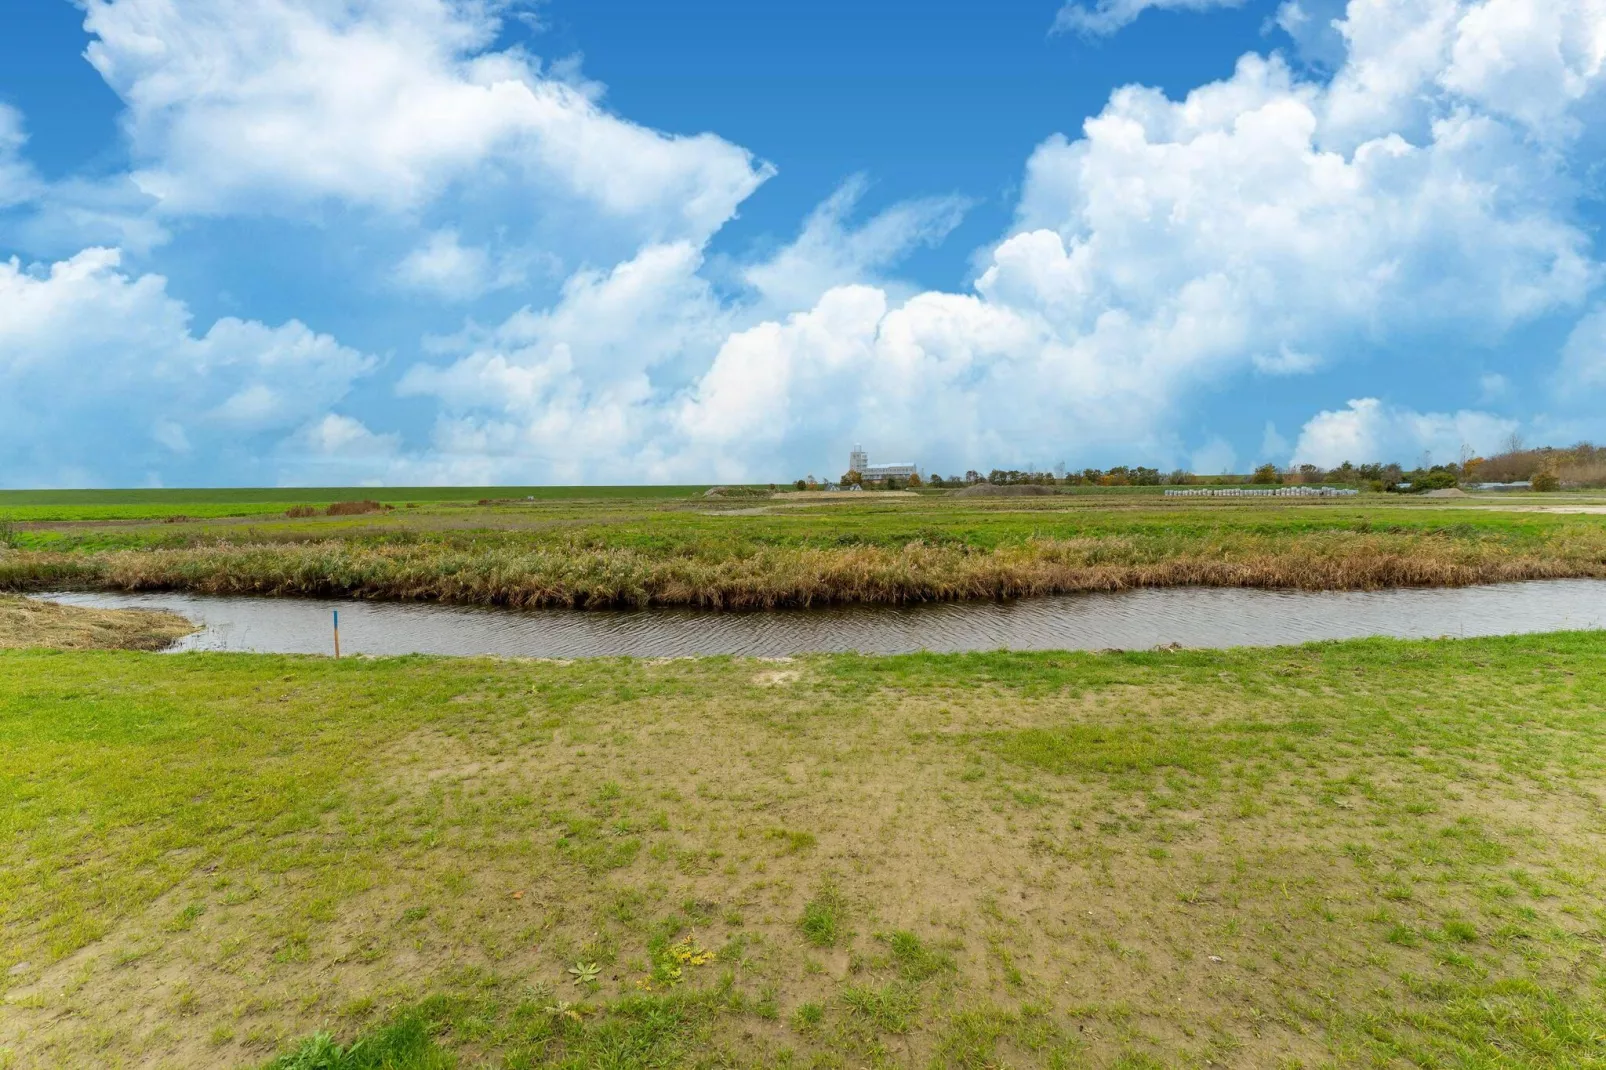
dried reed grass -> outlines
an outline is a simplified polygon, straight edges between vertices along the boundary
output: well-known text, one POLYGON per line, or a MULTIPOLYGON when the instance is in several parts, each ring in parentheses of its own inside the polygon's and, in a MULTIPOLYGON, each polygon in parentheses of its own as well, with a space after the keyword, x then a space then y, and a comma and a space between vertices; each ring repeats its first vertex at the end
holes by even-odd
POLYGON ((1562 487, 1597 488, 1606 487, 1606 461, 1591 461, 1593 462, 1564 465, 1558 469, 1557 475, 1562 487))
MULTIPOLYGON (((393 507, 372 500, 334 502, 322 510, 312 505, 298 505, 288 508, 284 514, 287 518, 298 519, 310 518, 322 515, 333 516, 352 516, 393 510, 393 507)), ((488 503, 482 500, 481 505, 488 503)))
POLYGON ((333 503, 326 509, 326 514, 330 516, 340 516, 359 515, 384 511, 388 508, 379 502, 371 500, 360 501, 346 501, 333 503))
POLYGON ((143 610, 103 610, 0 596, 0 649, 43 648, 78 650, 94 649, 161 650, 177 639, 195 630, 195 626, 184 618, 172 613, 143 610))

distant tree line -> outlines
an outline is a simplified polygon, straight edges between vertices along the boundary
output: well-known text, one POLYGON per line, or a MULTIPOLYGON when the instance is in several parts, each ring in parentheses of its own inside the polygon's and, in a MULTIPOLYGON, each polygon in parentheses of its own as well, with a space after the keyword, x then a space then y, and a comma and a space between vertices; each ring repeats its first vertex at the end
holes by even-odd
MULTIPOLYGON (((1433 464, 1426 456, 1410 469, 1397 462, 1344 463, 1328 469, 1309 463, 1282 467, 1266 463, 1250 473, 1203 475, 1179 469, 1166 473, 1143 465, 1069 471, 1061 464, 1053 471, 1007 469, 967 470, 962 476, 933 474, 923 480, 917 474, 907 481, 887 480, 874 484, 880 489, 959 488, 984 483, 996 485, 1092 486, 1337 485, 1384 491, 1416 493, 1474 483, 1532 483, 1535 490, 1553 490, 1568 487, 1606 487, 1606 449, 1586 442, 1563 448, 1546 446, 1529 449, 1514 435, 1500 452, 1482 458, 1464 447, 1456 462, 1433 464)), ((841 477, 840 486, 867 485, 861 474, 850 470, 841 477)), ((796 490, 819 489, 825 485, 810 477, 795 481, 796 490)))

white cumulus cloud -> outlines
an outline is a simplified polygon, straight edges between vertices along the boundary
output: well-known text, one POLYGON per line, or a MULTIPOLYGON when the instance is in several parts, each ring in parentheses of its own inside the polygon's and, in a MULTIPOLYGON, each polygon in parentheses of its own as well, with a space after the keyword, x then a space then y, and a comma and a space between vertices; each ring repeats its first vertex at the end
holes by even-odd
POLYGON ((1606 11, 1597 0, 1352 0, 1336 27, 1348 48, 1345 63, 1335 75, 1327 106, 1328 135, 1335 146, 1398 131, 1408 137, 1463 108, 1515 122, 1530 136, 1553 147, 1580 133, 1584 120, 1579 110, 1597 103, 1606 48, 1606 11))
POLYGON ((545 192, 548 212, 576 204, 654 239, 707 236, 770 174, 744 150, 712 135, 671 136, 622 120, 598 106, 593 88, 542 70, 538 61, 518 50, 491 51, 502 5, 444 0, 86 0, 86 27, 94 36, 86 56, 127 105, 126 127, 139 165, 134 178, 169 213, 225 213, 299 209, 328 199, 391 211, 417 211, 455 186, 506 187, 530 209, 533 189, 545 192))
POLYGON ((1175 101, 1147 88, 1120 89, 1078 140, 1051 138, 1030 159, 1016 232, 995 247, 972 295, 925 294, 897 303, 880 290, 833 290, 809 313, 748 329, 728 340, 679 415, 680 432, 693 442, 780 456, 815 428, 821 442, 872 427, 881 438, 956 465, 978 455, 1010 460, 1049 445, 1177 455, 1170 431, 1176 402, 1201 386, 1251 368, 1279 374, 1306 372, 1373 342, 1413 336, 1477 340, 1584 301, 1597 278, 1587 235, 1570 222, 1552 167, 1501 120, 1464 109, 1424 130, 1416 142, 1390 131, 1342 153, 1322 147, 1332 89, 1297 79, 1279 60, 1248 56, 1231 79, 1205 86, 1175 101))
POLYGON ((1386 405, 1376 398, 1351 399, 1345 409, 1320 412, 1304 425, 1290 463, 1333 467, 1348 461, 1358 464, 1393 460, 1409 466, 1424 460, 1431 464, 1456 463, 1464 448, 1477 455, 1495 452, 1518 428, 1518 422, 1489 413, 1465 410, 1452 413, 1426 413, 1386 405))
MULTIPOLYGON (((739 478, 748 467, 778 465, 774 450, 798 443, 773 441, 767 432, 736 450, 724 446, 749 417, 729 421, 719 410, 721 359, 732 368, 753 324, 779 310, 828 302, 836 308, 840 283, 881 271, 915 245, 946 233, 957 222, 963 202, 942 197, 897 204, 857 225, 848 218, 865 187, 854 179, 811 215, 794 241, 741 271, 747 297, 723 302, 702 274, 704 251, 688 242, 649 246, 608 272, 583 270, 566 281, 559 303, 547 310, 523 309, 492 330, 473 329, 434 340, 432 348, 452 363, 415 365, 401 381, 402 393, 436 397, 444 410, 431 447, 460 471, 513 473, 534 463, 561 479, 696 479, 706 464, 711 478, 739 478), (700 407, 711 410, 705 421, 694 417, 700 407), (724 420, 725 430, 699 428, 724 420)), ((803 403, 804 391, 822 386, 815 378, 790 384, 783 375, 760 372, 773 386, 798 392, 798 413, 811 413, 820 430, 855 392, 851 382, 829 388, 840 393, 829 405, 803 403)), ((871 295, 883 312, 889 300, 880 287, 854 283, 844 290, 871 295)), ((825 314, 834 330, 839 319, 825 314)), ((784 421, 776 427, 796 434, 784 421)))
MULTIPOLYGON (((1284 7, 1279 21, 1305 47, 1333 48, 1330 75, 1292 66, 1277 53, 1244 55, 1231 75, 1175 97, 1145 86, 1123 86, 1072 134, 1047 137, 1029 157, 1012 225, 976 258, 976 282, 963 292, 919 291, 895 278, 900 257, 951 232, 966 205, 955 197, 905 201, 862 222, 854 218, 865 182, 853 178, 804 222, 794 241, 755 262, 711 258, 709 240, 770 172, 746 151, 717 137, 661 134, 605 110, 599 87, 495 42, 502 5, 441 0, 85 0, 92 61, 122 98, 137 182, 169 225, 195 225, 179 216, 286 213, 316 221, 324 205, 390 235, 376 279, 461 303, 497 289, 509 303, 479 321, 452 309, 398 386, 436 409, 428 444, 406 443, 365 409, 366 425, 332 410, 371 360, 301 325, 223 320, 198 337, 160 277, 123 271, 113 254, 91 250, 39 271, 13 262, 3 280, 16 310, 0 324, 0 372, 30 389, 66 390, 64 411, 112 411, 100 380, 81 382, 80 365, 100 361, 145 404, 137 426, 108 416, 105 425, 173 460, 214 455, 220 427, 309 463, 454 480, 770 479, 823 465, 854 438, 947 470, 1079 454, 1168 464, 1189 456, 1176 427, 1197 398, 1247 376, 1323 373, 1307 382, 1337 382, 1363 358, 1408 361, 1478 348, 1466 375, 1490 372, 1485 355, 1537 322, 1586 315, 1602 276, 1579 204, 1599 136, 1606 12, 1601 0, 1354 0, 1317 35, 1323 2, 1284 7), (524 266, 539 260, 562 289, 507 315, 524 266), (51 301, 65 309, 32 337, 20 326, 51 301)), ((1291 455, 1318 463, 1457 452, 1511 426, 1503 416, 1388 406, 1351 388, 1305 426, 1291 455)), ((1062 13, 1063 28, 1104 33, 1148 9, 1209 4, 1108 0, 1062 13)), ((1561 367, 1582 382, 1602 377, 1595 318, 1580 322, 1561 367)), ((0 114, 0 163, 22 160, 21 124, 0 114)), ((1202 461, 1231 461, 1232 446, 1214 439, 1196 451, 1202 461)), ((1265 413, 1241 420, 1245 454, 1265 413)))
POLYGON ((1550 140, 1577 134, 1582 123, 1571 111, 1581 102, 1598 97, 1602 71, 1606 64, 1606 8, 1597 0, 1487 0, 1464 9, 1450 44, 1451 62, 1438 79, 1443 86, 1499 114, 1511 116, 1550 140))
MULTIPOLYGON (((1186 453, 1173 430, 1180 401, 1233 375, 1341 369, 1349 355, 1414 338, 1477 345, 1542 316, 1583 307, 1599 277, 1587 233, 1574 223, 1564 156, 1536 150, 1520 117, 1495 112, 1439 79, 1453 65, 1454 26, 1470 5, 1423 0, 1354 0, 1345 25, 1352 54, 1330 84, 1302 79, 1277 57, 1244 56, 1232 76, 1173 99, 1143 86, 1119 89, 1076 139, 1050 137, 1031 156, 1013 230, 987 254, 972 293, 915 293, 865 278, 877 257, 852 251, 902 246, 944 214, 914 210, 847 240, 841 222, 858 189, 851 185, 812 216, 795 246, 747 272, 754 287, 800 303, 829 283, 818 299, 757 323, 700 287, 689 259, 667 272, 644 272, 632 261, 633 301, 648 309, 692 308, 669 333, 680 367, 707 367, 691 380, 644 374, 653 361, 620 361, 632 342, 590 343, 567 298, 550 314, 527 313, 532 344, 511 344, 508 332, 449 368, 416 370, 408 385, 454 402, 448 437, 454 450, 563 459, 564 469, 722 478, 784 474, 789 458, 831 456, 831 447, 858 437, 945 468, 977 463, 1020 463, 1043 450, 1181 459, 1186 453), (1398 106, 1409 85, 1416 113, 1398 106), (587 381, 585 369, 617 369, 587 381)), ((651 354, 658 329, 622 310, 610 326, 651 354)), ((1431 424, 1400 417, 1416 434, 1374 435, 1358 445, 1436 441, 1431 424)))
POLYGON ((142 483, 148 472, 166 469, 181 455, 211 463, 226 455, 249 466, 254 450, 323 413, 374 367, 375 361, 296 321, 273 327, 225 317, 200 336, 191 331, 189 309, 166 293, 166 280, 157 275, 131 275, 121 270, 118 251, 95 248, 46 267, 0 261, 0 456, 7 458, 3 481, 12 486, 142 483))

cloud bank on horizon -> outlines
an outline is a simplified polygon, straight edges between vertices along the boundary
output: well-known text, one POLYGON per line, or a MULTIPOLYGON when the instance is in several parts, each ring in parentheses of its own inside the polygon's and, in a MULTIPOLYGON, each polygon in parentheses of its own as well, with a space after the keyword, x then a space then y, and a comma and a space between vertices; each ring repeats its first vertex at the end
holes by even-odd
MULTIPOLYGON (((1514 433, 1557 439, 1606 432, 1606 309, 1589 213, 1601 140, 1606 7, 1596 0, 1356 0, 1329 13, 1285 2, 1269 28, 1276 46, 1242 55, 1230 75, 1174 97, 1137 83, 1113 89, 1101 111, 1046 136, 1026 160, 1009 227, 976 255, 968 285, 922 290, 897 274, 910 252, 945 241, 971 206, 962 195, 910 198, 863 219, 864 177, 852 174, 785 242, 747 259, 713 251, 714 240, 777 169, 719 134, 671 135, 614 112, 574 63, 550 63, 500 41, 499 7, 463 0, 86 0, 87 59, 120 100, 129 167, 96 177, 45 177, 30 159, 27 116, 0 105, 0 349, 0 482, 11 485, 633 482, 775 479, 821 470, 858 439, 945 471, 1066 459, 1241 470, 1253 461, 1336 463, 1488 451, 1514 433), (356 313, 406 309, 411 342, 377 351, 297 314, 199 317, 162 262, 170 249, 205 244, 216 258, 249 267, 254 249, 225 237, 233 225, 305 235, 310 255, 342 264, 356 313), (1382 397, 1377 365, 1416 360, 1481 384, 1478 407, 1446 411, 1435 396, 1382 397), (1302 429, 1234 448, 1225 423, 1260 426, 1254 392, 1317 382, 1302 429), (1538 384, 1518 408, 1510 384, 1538 384)), ((1208 0, 1102 0, 1062 9, 1056 29, 1113 34, 1148 10, 1234 6, 1208 0)))

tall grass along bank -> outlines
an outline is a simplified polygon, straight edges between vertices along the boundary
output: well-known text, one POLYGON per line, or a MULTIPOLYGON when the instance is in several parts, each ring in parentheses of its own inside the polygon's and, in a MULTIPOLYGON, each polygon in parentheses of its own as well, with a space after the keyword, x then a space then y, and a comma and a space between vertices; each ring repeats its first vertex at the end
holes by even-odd
POLYGON ((1315 532, 1269 535, 1225 528, 1206 538, 1157 539, 1114 536, 1063 539, 1039 538, 988 548, 915 541, 899 546, 796 547, 755 545, 706 553, 572 544, 520 545, 512 540, 457 546, 435 542, 367 543, 337 540, 293 543, 223 543, 166 549, 83 552, 14 551, 0 555, 0 589, 27 590, 80 587, 126 591, 175 590, 219 594, 297 595, 432 601, 518 607, 591 607, 673 605, 719 608, 765 608, 843 603, 894 603, 993 598, 1182 585, 1339 590, 1606 576, 1606 524, 1557 528, 1544 540, 1512 541, 1421 533, 1315 532))

